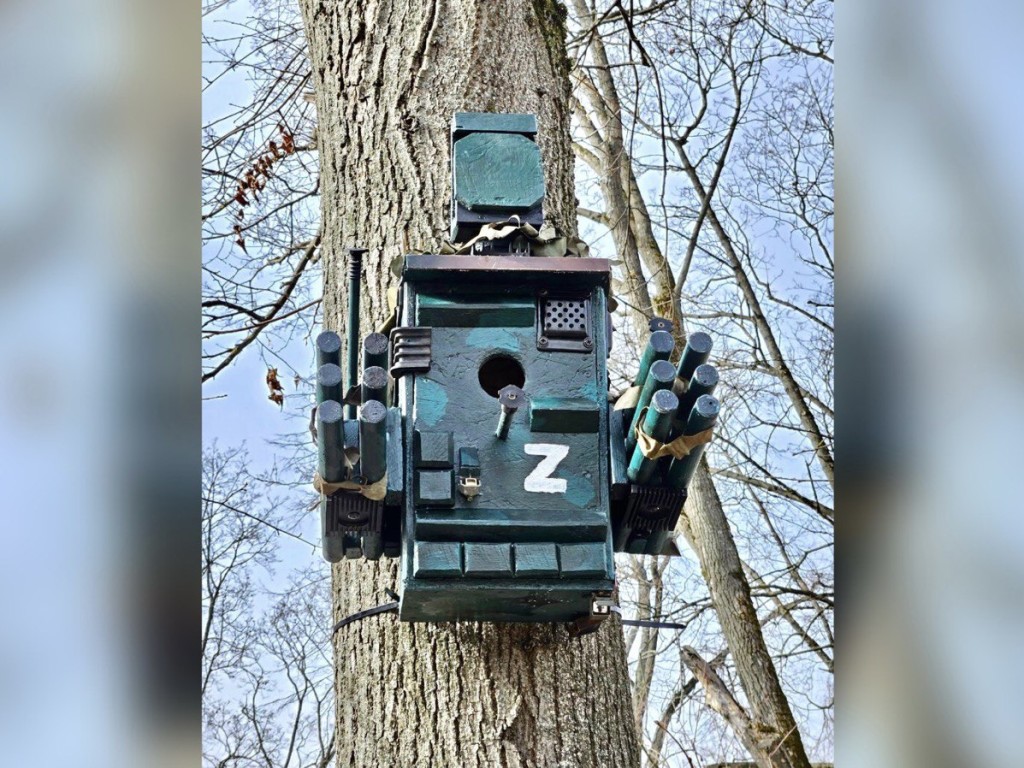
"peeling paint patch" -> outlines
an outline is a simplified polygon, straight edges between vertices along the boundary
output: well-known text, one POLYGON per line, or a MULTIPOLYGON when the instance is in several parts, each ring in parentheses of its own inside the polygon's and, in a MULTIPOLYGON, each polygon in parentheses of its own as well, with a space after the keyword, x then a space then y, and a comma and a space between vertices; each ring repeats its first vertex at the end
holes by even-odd
POLYGON ((467 346, 477 349, 498 349, 512 351, 519 351, 520 343, 518 334, 508 329, 500 328, 477 328, 469 332, 466 338, 467 346))
POLYGON ((439 384, 428 378, 421 377, 416 380, 415 395, 415 416, 417 423, 429 426, 436 426, 445 415, 448 402, 448 396, 446 390, 439 384))

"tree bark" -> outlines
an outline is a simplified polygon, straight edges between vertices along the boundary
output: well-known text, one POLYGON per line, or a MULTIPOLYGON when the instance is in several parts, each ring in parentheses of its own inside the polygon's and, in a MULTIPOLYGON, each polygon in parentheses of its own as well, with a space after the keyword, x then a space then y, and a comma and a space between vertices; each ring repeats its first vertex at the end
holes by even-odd
MULTIPOLYGON (((537 113, 546 180, 545 218, 570 236, 576 235, 564 8, 551 0, 425 0, 421 2, 300 0, 312 62, 321 154, 325 328, 342 329, 346 245, 371 248, 364 260, 363 334, 382 323, 389 313, 387 290, 396 283, 388 265, 409 251, 436 249, 447 232, 450 187, 449 124, 455 110, 537 113)), ((611 621, 593 636, 571 640, 561 625, 407 624, 379 616, 342 629, 335 638, 338 766, 634 766, 640 763, 621 628, 611 621)), ((395 561, 349 561, 333 567, 333 600, 336 619, 384 600, 383 589, 396 585, 395 561)))

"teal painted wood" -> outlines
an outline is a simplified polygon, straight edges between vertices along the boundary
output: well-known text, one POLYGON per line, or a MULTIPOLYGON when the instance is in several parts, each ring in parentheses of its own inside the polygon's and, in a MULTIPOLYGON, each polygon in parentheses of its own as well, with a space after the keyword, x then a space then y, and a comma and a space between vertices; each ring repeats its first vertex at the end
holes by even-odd
POLYGON ((386 424, 387 408, 376 399, 362 403, 359 413, 360 472, 365 482, 374 483, 382 479, 386 471, 386 424))
POLYGON ((384 368, 377 366, 371 366, 363 369, 361 384, 361 402, 365 403, 372 400, 387 404, 389 400, 388 394, 389 384, 389 377, 387 372, 384 368))
MULTIPOLYGON (((678 399, 668 388, 654 393, 647 410, 642 427, 644 432, 657 441, 664 442, 668 440, 671 431, 673 419, 678 405, 678 399)), ((631 481, 640 485, 648 485, 654 477, 658 466, 658 460, 645 457, 638 444, 634 449, 626 475, 631 481)))
POLYGON ((696 332, 689 335, 677 368, 677 377, 684 381, 689 381, 697 367, 707 362, 712 348, 712 338, 705 332, 696 332))
POLYGON ((551 543, 526 543, 518 542, 513 547, 514 553, 515 575, 519 578, 554 577, 559 576, 558 555, 556 545, 551 543))
POLYGON ((453 578, 462 576, 462 544, 457 542, 416 542, 413 548, 413 573, 418 578, 453 578))
MULTIPOLYGON (((425 540, 465 539, 470 531, 474 540, 483 541, 534 542, 569 542, 582 540, 599 541, 605 539, 608 520, 604 511, 595 509, 574 511, 573 515, 552 515, 548 509, 474 509, 461 501, 452 509, 431 508, 418 510, 415 518, 416 537, 425 540)), ((486 487, 488 475, 484 469, 480 478, 486 487)))
POLYGON ((633 382, 634 386, 643 386, 647 379, 651 365, 658 360, 668 360, 674 348, 674 339, 668 331, 655 331, 650 336, 647 345, 639 363, 638 370, 633 382))
POLYGON ((318 454, 318 471, 322 478, 329 482, 339 482, 344 479, 344 458, 342 446, 343 414, 341 404, 333 400, 328 400, 320 403, 317 410, 318 454))
POLYGON ((488 302, 475 302, 471 304, 441 296, 420 295, 417 308, 417 321, 418 325, 456 327, 533 327, 535 319, 535 302, 524 300, 499 300, 488 302))
POLYGON ((609 445, 608 449, 610 472, 611 495, 613 499, 622 499, 628 492, 628 479, 626 475, 628 458, 625 453, 625 431, 624 410, 615 410, 609 407, 609 445))
POLYGON ((465 577, 474 578, 509 578, 513 577, 512 554, 512 543, 477 543, 465 543, 464 548, 465 577))
POLYGON ((387 369, 388 365, 389 351, 389 342, 388 337, 383 334, 376 332, 372 332, 363 339, 362 367, 364 372, 369 368, 374 366, 387 369))
POLYGON ((530 431, 535 432, 553 432, 582 433, 597 432, 600 425, 600 410, 602 406, 590 398, 539 397, 530 399, 529 408, 530 431))
POLYGON ((454 194, 457 201, 471 211, 493 211, 497 213, 514 213, 530 209, 539 204, 544 198, 544 183, 540 150, 537 144, 521 135, 504 133, 474 133, 457 140, 454 145, 454 194))
POLYGON ((341 340, 340 335, 332 331, 325 331, 318 335, 315 344, 317 352, 317 367, 327 364, 340 365, 341 340))
POLYGON ((695 369, 688 383, 687 391, 679 400, 679 405, 675 419, 682 422, 679 426, 679 434, 682 434, 682 428, 699 396, 713 394, 719 380, 717 369, 713 366, 708 364, 702 364, 695 369))
POLYGON ((404 490, 404 444, 405 436, 401 412, 397 407, 388 408, 387 427, 387 465, 388 473, 387 492, 384 505, 389 506, 400 504, 404 490))
MULTIPOLYGON (((496 327, 489 325, 485 307, 505 297, 479 295, 480 281, 476 282, 476 295, 459 296, 459 288, 444 296, 452 302, 478 303, 484 308, 475 327, 432 325, 432 365, 429 372, 399 381, 399 401, 407 410, 410 426, 423 432, 451 433, 456 455, 461 448, 476 448, 479 457, 481 494, 470 500, 455 492, 450 507, 441 506, 419 492, 406 497, 404 524, 406 533, 401 568, 401 619, 416 621, 476 620, 493 621, 566 621, 588 613, 594 593, 609 593, 614 583, 608 490, 607 341, 604 322, 594 322, 594 353, 538 351, 534 325, 496 327), (504 442, 493 435, 498 402, 482 388, 477 374, 482 363, 497 354, 515 358, 525 373, 524 388, 530 397, 586 401, 597 416, 597 429, 590 432, 534 432, 526 412, 515 415, 504 442), (502 559, 484 575, 473 566, 463 575, 422 575, 422 547, 428 543, 452 547, 499 546, 477 552, 510 553, 510 572, 502 559), (558 571, 559 546, 589 545, 581 550, 568 549, 569 570, 558 571), (554 492, 525 489, 530 475, 543 487, 554 488, 554 492), (545 460, 554 467, 538 471, 545 460)), ((441 497, 447 489, 447 475, 422 479, 423 471, 445 473, 449 470, 414 468, 414 445, 407 446, 407 484, 436 484, 441 497)), ((419 295, 415 280, 406 281, 403 314, 415 317, 419 295)), ((522 284, 509 290, 508 302, 533 302, 534 289, 522 284)), ((606 308, 604 290, 590 290, 595 319, 603 318, 606 308)), ((454 316, 467 317, 477 310, 469 306, 454 316)))
POLYGON ((509 114, 469 112, 454 113, 452 125, 454 133, 477 132, 519 133, 533 135, 537 134, 537 124, 536 117, 531 114, 509 114))
MULTIPOLYGON (((719 412, 719 401, 711 395, 702 395, 697 400, 690 414, 683 434, 690 435, 697 434, 715 425, 719 412)), ((672 460, 666 474, 666 484, 673 488, 680 489, 687 487, 696 469, 705 447, 701 445, 694 448, 685 458, 672 460)))
POLYGON ((331 362, 320 366, 317 371, 316 386, 316 400, 318 404, 331 400, 341 402, 343 394, 342 389, 342 372, 339 366, 331 362))
POLYGON ((666 360, 656 360, 651 367, 646 380, 641 391, 633 417, 627 430, 625 442, 626 454, 632 456, 637 443, 635 435, 636 426, 644 410, 649 404, 655 392, 670 389, 675 381, 675 368, 666 360))

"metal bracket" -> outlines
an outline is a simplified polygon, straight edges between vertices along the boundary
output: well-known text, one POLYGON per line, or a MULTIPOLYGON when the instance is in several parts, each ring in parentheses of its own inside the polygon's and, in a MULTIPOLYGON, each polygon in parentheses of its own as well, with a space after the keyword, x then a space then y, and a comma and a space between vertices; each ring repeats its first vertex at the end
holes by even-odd
POLYGON ((428 327, 398 327, 391 330, 390 338, 391 342, 393 363, 389 372, 394 380, 408 374, 425 373, 429 371, 431 366, 432 342, 432 329, 428 327))

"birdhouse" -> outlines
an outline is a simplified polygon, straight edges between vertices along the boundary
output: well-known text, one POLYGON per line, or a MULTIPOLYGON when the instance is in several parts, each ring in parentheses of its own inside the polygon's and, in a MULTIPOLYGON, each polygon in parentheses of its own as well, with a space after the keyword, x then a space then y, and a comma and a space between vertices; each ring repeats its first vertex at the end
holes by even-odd
MULTIPOLYGON (((488 240, 488 247, 465 254, 409 255, 404 259, 396 324, 389 337, 371 333, 362 344, 362 378, 357 383, 358 344, 349 348, 349 389, 341 391, 340 337, 327 331, 317 339, 319 360, 317 428, 324 551, 326 559, 400 557, 399 617, 411 621, 481 620, 535 622, 598 621, 609 613, 615 577, 614 551, 654 554, 675 552, 669 537, 686 497, 685 489, 718 411, 711 393, 718 376, 706 363, 711 339, 695 333, 675 366, 669 362, 674 344, 665 321, 656 319, 633 386, 616 405, 610 402, 607 362, 611 347, 610 262, 598 258, 530 257, 529 240, 515 236, 488 240)), ((513 226, 541 222, 544 185, 534 117, 527 115, 458 114, 452 123, 452 233, 461 240, 472 239, 486 226, 518 214, 513 226)))

